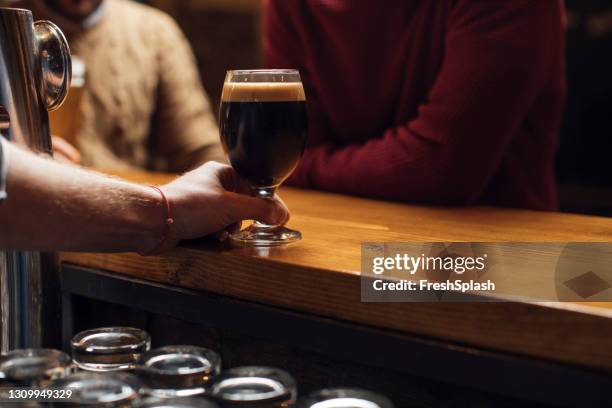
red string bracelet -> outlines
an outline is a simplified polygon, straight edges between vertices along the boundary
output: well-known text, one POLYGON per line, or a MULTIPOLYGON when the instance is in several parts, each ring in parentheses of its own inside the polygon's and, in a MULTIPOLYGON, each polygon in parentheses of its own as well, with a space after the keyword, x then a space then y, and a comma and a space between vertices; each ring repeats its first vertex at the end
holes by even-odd
POLYGON ((164 229, 162 233, 161 237, 157 245, 150 250, 145 252, 141 252, 140 255, 146 256, 153 255, 157 254, 162 248, 165 243, 170 236, 171 228, 174 223, 174 221, 171 202, 160 188, 156 186, 149 186, 159 192, 162 198, 165 209, 165 214, 164 229))

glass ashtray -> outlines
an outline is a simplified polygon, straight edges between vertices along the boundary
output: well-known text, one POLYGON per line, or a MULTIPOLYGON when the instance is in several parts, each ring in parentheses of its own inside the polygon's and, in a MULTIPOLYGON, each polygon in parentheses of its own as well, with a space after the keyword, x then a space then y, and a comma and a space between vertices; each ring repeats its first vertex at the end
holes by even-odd
POLYGON ((52 389, 60 389, 64 391, 71 391, 70 397, 66 399, 66 406, 86 406, 110 408, 118 408, 131 407, 132 402, 138 398, 141 387, 137 378, 133 374, 116 372, 112 373, 80 372, 63 379, 53 382, 50 387, 52 389))
POLYGON ((45 387, 53 380, 64 377, 70 374, 73 370, 70 357, 65 353, 61 351, 52 349, 21 349, 12 351, 1 357, 0 358, 0 378, 13 384, 30 387, 45 387))
POLYGON ((302 399, 297 403, 297 408, 393 408, 393 405, 389 399, 381 395, 365 390, 353 388, 330 388, 317 391, 302 399))
POLYGON ((168 346, 149 351, 140 356, 137 367, 137 372, 146 387, 145 392, 152 396, 165 398, 176 397, 183 397, 203 394, 207 392, 211 382, 218 376, 221 368, 221 358, 217 353, 209 349, 192 346, 168 346))
POLYGON ((213 402, 204 398, 188 397, 181 398, 146 398, 140 400, 133 405, 134 408, 219 408, 219 406, 213 402))
POLYGON ((151 345, 150 337, 148 333, 140 329, 128 327, 108 327, 80 332, 72 338, 71 343, 72 358, 76 366, 82 370, 102 372, 110 371, 127 370, 135 368, 136 362, 141 354, 149 350, 151 345))
POLYGON ((210 395, 223 407, 259 407, 282 408, 291 406, 295 401, 297 393, 296 383, 292 376, 284 370, 268 367, 246 366, 227 370, 213 383, 210 395))

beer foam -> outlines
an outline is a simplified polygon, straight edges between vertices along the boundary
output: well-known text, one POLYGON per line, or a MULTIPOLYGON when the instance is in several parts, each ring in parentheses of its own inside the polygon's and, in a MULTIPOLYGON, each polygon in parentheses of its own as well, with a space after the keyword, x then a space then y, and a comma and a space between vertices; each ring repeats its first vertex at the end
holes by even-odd
POLYGON ((301 82, 263 82, 259 83, 253 82, 239 82, 235 83, 229 82, 225 82, 221 98, 221 102, 288 102, 305 101, 305 93, 301 82))

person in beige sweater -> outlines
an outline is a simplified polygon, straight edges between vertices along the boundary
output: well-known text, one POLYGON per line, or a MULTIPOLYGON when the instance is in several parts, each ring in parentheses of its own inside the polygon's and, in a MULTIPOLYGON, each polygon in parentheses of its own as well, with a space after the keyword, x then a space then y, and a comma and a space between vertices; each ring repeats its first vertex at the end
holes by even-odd
MULTIPOLYGON (((207 96, 201 84, 193 53, 188 42, 173 19, 162 11, 128 0, 24 0, 9 3, 13 6, 32 10, 35 18, 54 21, 66 35, 72 52, 84 61, 86 68, 85 87, 83 91, 80 110, 80 127, 77 137, 82 164, 109 170, 125 170, 138 168, 162 171, 181 172, 195 167, 205 161, 222 159, 223 155, 219 142, 217 125, 207 96)), ((57 140, 53 143, 56 150, 71 157, 70 147, 57 140)))

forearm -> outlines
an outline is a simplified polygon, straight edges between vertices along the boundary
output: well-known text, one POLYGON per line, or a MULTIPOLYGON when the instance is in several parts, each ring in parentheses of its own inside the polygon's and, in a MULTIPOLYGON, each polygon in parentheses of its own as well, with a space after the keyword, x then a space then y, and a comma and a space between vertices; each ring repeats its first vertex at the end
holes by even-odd
POLYGON ((143 251, 154 247, 162 232, 164 211, 159 194, 152 189, 105 176, 76 167, 63 165, 23 150, 9 143, 4 143, 10 157, 7 182, 7 198, 0 206, 0 249, 13 249, 62 250, 73 251, 143 251))
POLYGON ((365 143, 338 147, 328 144, 307 149, 297 169, 287 182, 295 186, 373 197, 381 199, 431 203, 458 204, 468 203, 481 188, 477 177, 460 177, 464 170, 461 162, 456 161, 457 154, 448 146, 424 139, 416 135, 409 135, 406 128, 400 131, 388 132, 385 137, 372 139, 365 143))
POLYGON ((431 122, 418 118, 408 124, 387 130, 382 136, 369 139, 366 143, 337 146, 327 144, 308 148, 289 182, 297 186, 372 197, 381 199, 449 205, 462 205, 474 203, 481 195, 503 157, 509 136, 497 131, 498 138, 485 138, 488 133, 458 126, 453 130, 451 126, 436 131, 431 125, 423 128, 422 124, 431 122), (437 139, 431 135, 444 135, 437 139))

